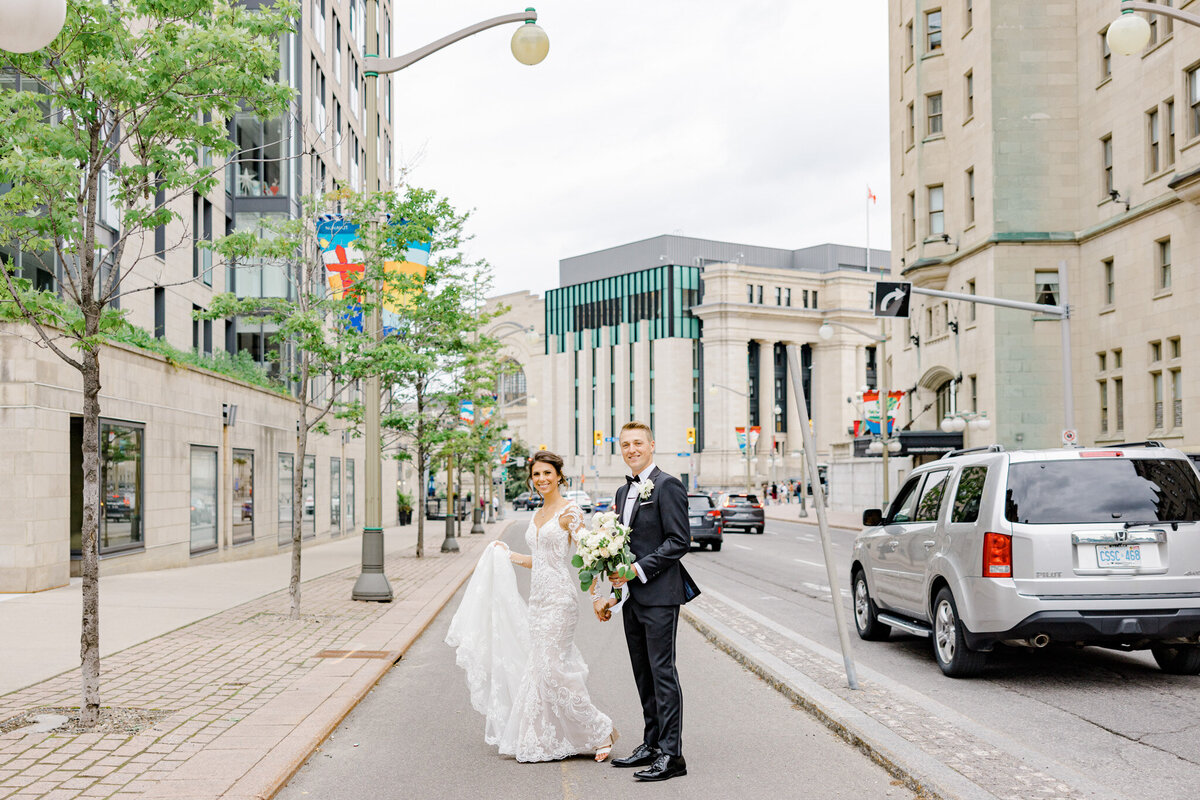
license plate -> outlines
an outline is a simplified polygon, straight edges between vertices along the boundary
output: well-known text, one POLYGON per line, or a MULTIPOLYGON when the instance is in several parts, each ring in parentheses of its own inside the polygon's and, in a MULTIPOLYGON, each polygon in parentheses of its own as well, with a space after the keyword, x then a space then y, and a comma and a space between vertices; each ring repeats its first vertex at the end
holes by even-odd
POLYGON ((1114 544, 1112 545, 1096 545, 1096 558, 1098 567, 1138 567, 1142 565, 1141 545, 1131 544, 1114 544))

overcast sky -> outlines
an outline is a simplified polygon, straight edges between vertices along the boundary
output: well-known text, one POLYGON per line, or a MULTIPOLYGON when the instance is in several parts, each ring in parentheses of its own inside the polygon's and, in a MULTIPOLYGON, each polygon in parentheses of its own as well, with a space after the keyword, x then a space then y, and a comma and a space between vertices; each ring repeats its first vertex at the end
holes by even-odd
MULTIPOLYGON (((396 163, 411 166, 411 183, 440 191, 459 209, 474 209, 470 254, 494 265, 496 294, 526 289, 539 293, 558 286, 558 259, 666 233, 788 248, 832 242, 863 246, 866 238, 866 185, 879 197, 871 215, 871 245, 886 249, 889 238, 886 0, 655 0, 627 1, 543 0, 535 5, 551 43, 548 59, 533 68, 518 64, 508 50, 514 25, 498 27, 451 46, 394 76, 396 91, 396 163)), ((452 2, 399 3, 393 27, 393 52, 398 55, 480 20, 523 9, 523 0, 456 0, 452 2)))

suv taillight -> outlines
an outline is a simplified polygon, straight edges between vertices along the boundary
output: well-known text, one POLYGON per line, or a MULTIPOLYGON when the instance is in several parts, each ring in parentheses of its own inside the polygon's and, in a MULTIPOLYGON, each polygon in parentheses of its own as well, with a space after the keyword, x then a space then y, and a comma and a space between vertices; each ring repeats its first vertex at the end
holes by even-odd
POLYGON ((718 509, 713 509, 707 512, 708 516, 715 517, 720 517, 722 512, 718 509))
POLYGON ((983 577, 994 578, 1003 578, 1012 577, 1012 559, 1011 536, 1005 534, 993 532, 985 532, 983 547, 983 577))

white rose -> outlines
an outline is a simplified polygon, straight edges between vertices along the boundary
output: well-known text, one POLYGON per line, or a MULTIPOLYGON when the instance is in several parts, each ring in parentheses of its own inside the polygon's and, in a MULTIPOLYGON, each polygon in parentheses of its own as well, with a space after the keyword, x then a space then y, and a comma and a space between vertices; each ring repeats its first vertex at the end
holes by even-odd
POLYGON ((611 555, 607 547, 602 547, 599 551, 600 556, 607 558, 611 555))

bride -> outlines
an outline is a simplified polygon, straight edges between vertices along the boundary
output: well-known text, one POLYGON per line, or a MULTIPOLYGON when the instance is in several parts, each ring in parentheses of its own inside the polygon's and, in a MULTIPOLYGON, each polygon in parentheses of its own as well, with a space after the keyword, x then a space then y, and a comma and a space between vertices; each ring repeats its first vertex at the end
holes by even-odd
MULTIPOLYGON (((522 762, 550 761, 593 751, 597 762, 607 759, 618 736, 610 718, 592 705, 586 685, 588 669, 574 641, 578 615, 576 574, 570 563, 580 532, 585 531, 581 507, 561 496, 563 460, 544 449, 530 456, 530 479, 544 501, 524 534, 531 554, 513 553, 500 541, 485 549, 450 628, 445 642, 457 648, 457 663, 466 670, 473 706, 486 716, 485 741, 522 762), (532 569, 528 607, 519 595, 510 563, 532 569)), ((607 619, 612 600, 593 595, 593 608, 598 618, 607 619)))

